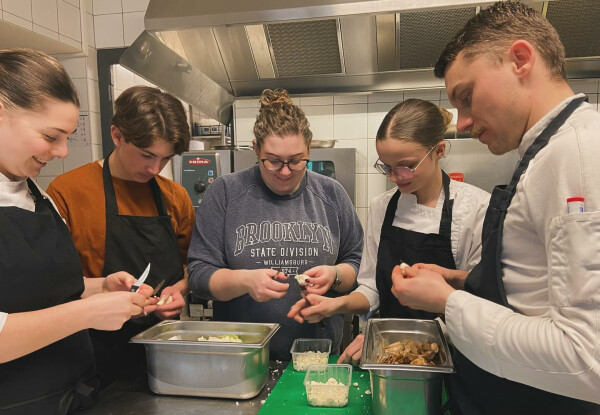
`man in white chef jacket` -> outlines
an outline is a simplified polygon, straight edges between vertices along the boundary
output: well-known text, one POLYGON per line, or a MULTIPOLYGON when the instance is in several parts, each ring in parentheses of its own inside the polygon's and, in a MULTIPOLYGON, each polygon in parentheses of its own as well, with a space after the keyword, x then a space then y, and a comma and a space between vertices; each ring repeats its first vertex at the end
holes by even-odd
POLYGON ((458 131, 469 131, 497 155, 518 148, 520 162, 509 186, 494 189, 484 224, 482 262, 470 273, 448 270, 432 265, 416 264, 404 270, 394 269, 392 291, 402 304, 426 311, 444 313, 449 336, 455 347, 454 360, 457 371, 448 381, 454 414, 600 414, 600 162, 600 114, 581 95, 575 95, 566 81, 564 48, 556 31, 544 17, 519 2, 497 3, 473 17, 446 47, 435 66, 435 76, 444 78, 449 100, 458 110, 458 131), (584 197, 584 211, 569 212, 567 199, 584 197))

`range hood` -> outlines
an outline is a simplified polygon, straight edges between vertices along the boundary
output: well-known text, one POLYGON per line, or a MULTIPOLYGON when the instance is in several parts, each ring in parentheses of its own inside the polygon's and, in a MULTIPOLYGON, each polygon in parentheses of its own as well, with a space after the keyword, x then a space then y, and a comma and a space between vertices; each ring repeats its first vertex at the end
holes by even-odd
MULTIPOLYGON (((444 83, 433 76, 432 67, 444 46, 469 18, 491 2, 475 0, 263 0, 150 0, 145 17, 145 30, 122 57, 121 64, 143 77, 183 99, 224 124, 230 120, 232 103, 236 97, 258 96, 264 88, 287 88, 292 94, 355 92, 440 87, 444 83)), ((587 0, 529 1, 531 6, 544 13, 560 34, 567 51, 569 77, 600 77, 600 2, 587 0)))

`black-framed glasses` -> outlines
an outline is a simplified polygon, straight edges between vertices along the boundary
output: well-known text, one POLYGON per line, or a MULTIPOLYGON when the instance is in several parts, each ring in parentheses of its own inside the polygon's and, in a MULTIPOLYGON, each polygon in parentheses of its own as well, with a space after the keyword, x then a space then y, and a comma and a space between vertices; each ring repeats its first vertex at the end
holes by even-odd
POLYGON ((260 159, 260 160, 265 168, 270 171, 280 171, 286 164, 290 171, 295 172, 299 172, 304 170, 310 160, 306 159, 290 160, 286 162, 278 159, 264 159, 260 159))
POLYGON ((378 172, 384 175, 389 177, 393 174, 397 177, 403 179, 410 179, 414 177, 414 172, 437 146, 436 145, 431 148, 423 158, 414 168, 410 168, 405 166, 397 166, 393 168, 383 163, 378 158, 373 166, 378 172))

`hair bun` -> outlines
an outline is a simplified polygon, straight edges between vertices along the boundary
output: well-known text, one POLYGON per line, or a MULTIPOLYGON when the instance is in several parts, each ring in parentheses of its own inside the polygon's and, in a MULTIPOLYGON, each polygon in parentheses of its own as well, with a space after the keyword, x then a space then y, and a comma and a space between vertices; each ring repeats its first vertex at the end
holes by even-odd
POLYGON ((451 113, 447 110, 443 108, 439 107, 440 112, 443 118, 444 124, 447 130, 453 118, 453 114, 451 113))
POLYGON ((260 99, 261 107, 271 106, 275 104, 283 104, 294 105, 288 93, 285 89, 279 89, 273 90, 269 89, 265 89, 262 94, 260 99))

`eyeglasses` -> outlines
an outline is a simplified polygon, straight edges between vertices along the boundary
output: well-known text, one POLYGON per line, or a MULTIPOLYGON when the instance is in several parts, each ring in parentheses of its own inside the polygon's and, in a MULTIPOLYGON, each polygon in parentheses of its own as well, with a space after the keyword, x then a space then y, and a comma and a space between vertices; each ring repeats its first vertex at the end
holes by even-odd
POLYGON ((260 159, 266 169, 270 171, 280 171, 286 164, 290 171, 295 172, 299 172, 304 170, 307 166, 309 159, 292 160, 285 162, 281 160, 277 159, 260 159))
POLYGON ((432 147, 419 163, 413 168, 411 168, 404 166, 397 166, 393 168, 383 163, 378 159, 375 163, 373 167, 380 173, 386 176, 390 177, 393 173, 396 177, 404 179, 410 179, 414 177, 414 172, 437 146, 437 145, 432 147))

